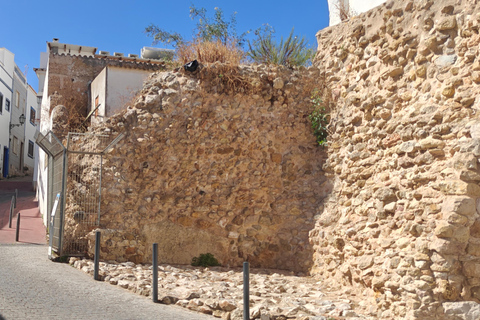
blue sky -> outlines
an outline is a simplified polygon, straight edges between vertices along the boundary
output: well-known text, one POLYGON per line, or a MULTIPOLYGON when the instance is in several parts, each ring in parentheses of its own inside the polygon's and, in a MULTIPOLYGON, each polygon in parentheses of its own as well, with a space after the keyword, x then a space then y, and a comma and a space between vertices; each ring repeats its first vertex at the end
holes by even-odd
POLYGON ((282 0, 271 1, 253 0, 231 1, 200 0, 188 1, 181 0, 163 1, 131 1, 119 0, 115 1, 89 0, 76 1, 54 0, 47 1, 5 0, 2 4, 2 16, 0 20, 0 47, 5 47, 15 54, 15 61, 22 71, 27 70, 28 82, 38 91, 38 81, 33 69, 39 67, 40 52, 46 51, 46 42, 56 38, 63 43, 91 46, 103 51, 139 54, 142 47, 152 45, 152 40, 143 31, 151 22, 168 31, 177 31, 187 38, 191 37, 195 24, 189 17, 189 8, 192 3, 198 8, 204 7, 210 17, 216 7, 220 7, 227 18, 236 11, 237 30, 239 34, 249 29, 253 30, 267 23, 275 28, 277 37, 288 35, 293 26, 295 30, 295 34, 306 37, 311 47, 316 47, 315 33, 328 26, 328 9, 327 0, 288 1, 282 0))

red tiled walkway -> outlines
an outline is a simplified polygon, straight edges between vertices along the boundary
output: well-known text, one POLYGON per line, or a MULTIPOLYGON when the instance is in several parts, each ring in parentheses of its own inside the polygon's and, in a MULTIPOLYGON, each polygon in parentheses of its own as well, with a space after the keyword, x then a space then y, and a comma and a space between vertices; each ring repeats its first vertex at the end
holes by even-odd
POLYGON ((19 239, 20 243, 46 244, 46 231, 38 208, 38 204, 35 200, 35 194, 32 190, 32 183, 16 181, 0 181, 0 243, 15 243, 17 213, 21 212, 19 239), (14 215, 12 219, 12 228, 8 228, 11 199, 15 192, 15 189, 18 189, 18 193, 17 206, 14 211, 14 215))

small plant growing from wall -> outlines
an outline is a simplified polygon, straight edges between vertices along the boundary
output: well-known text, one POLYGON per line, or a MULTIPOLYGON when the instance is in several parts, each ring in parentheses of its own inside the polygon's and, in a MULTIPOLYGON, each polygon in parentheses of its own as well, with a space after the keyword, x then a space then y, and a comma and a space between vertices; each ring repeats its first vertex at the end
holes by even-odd
POLYGON ((328 131, 327 126, 329 122, 329 115, 327 112, 324 104, 319 90, 315 89, 312 93, 311 99, 313 110, 309 117, 314 134, 316 138, 317 143, 322 146, 326 145, 327 141, 328 131))
POLYGON ((254 61, 258 63, 280 65, 291 67, 309 65, 314 54, 314 50, 308 47, 306 37, 301 38, 294 35, 294 30, 293 27, 288 37, 284 40, 282 36, 280 43, 277 43, 274 38, 274 29, 267 24, 264 28, 260 28, 255 31, 256 39, 248 42, 249 47, 248 56, 254 61))
POLYGON ((207 253, 205 254, 201 254, 197 257, 193 257, 191 264, 193 266, 200 266, 204 267, 215 266, 220 266, 220 264, 216 258, 211 253, 207 253))

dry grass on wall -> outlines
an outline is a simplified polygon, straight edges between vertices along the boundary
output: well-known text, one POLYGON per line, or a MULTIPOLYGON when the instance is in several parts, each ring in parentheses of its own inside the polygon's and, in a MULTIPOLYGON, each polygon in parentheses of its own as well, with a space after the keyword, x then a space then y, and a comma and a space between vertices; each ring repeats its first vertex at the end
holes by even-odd
POLYGON ((238 66, 245 56, 245 52, 234 43, 223 44, 221 41, 195 41, 184 44, 177 49, 177 61, 184 64, 193 60, 197 60, 202 63, 213 63, 215 62, 228 63, 232 65, 238 66))

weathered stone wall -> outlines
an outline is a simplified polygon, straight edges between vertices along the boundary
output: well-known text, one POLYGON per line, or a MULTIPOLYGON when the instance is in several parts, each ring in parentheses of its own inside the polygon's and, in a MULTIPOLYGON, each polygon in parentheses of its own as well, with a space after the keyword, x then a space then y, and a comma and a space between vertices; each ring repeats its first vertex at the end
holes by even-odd
POLYGON ((480 189, 479 185, 480 125, 478 120, 480 71, 478 55, 480 10, 475 0, 388 2, 343 24, 320 31, 317 35, 319 46, 314 68, 296 70, 259 66, 241 67, 235 74, 227 67, 215 64, 196 73, 168 72, 153 75, 132 107, 107 121, 98 131, 125 131, 128 135, 105 158, 102 216, 102 255, 108 260, 151 261, 151 243, 159 242, 161 262, 184 264, 201 253, 212 252, 223 265, 235 266, 246 260, 257 266, 310 272, 333 286, 344 286, 347 294, 363 295, 362 307, 382 319, 477 319, 480 308, 480 189), (322 77, 327 77, 335 107, 332 111, 328 146, 324 149, 316 146, 308 118, 311 111, 310 94, 322 77))
POLYGON ((390 1, 343 24, 320 31, 317 35, 319 45, 316 64, 327 77, 336 106, 332 116, 327 162, 324 167, 330 180, 334 182, 333 190, 326 201, 310 237, 315 251, 313 273, 334 284, 341 284, 365 295, 365 305, 375 305, 370 311, 381 319, 478 319, 480 292, 480 243, 479 188, 480 124, 478 120, 480 83, 480 62, 478 55, 480 12, 477 1, 390 1))
POLYGON ((146 83, 134 106, 105 122, 108 131, 125 131, 126 136, 105 159, 102 201, 102 256, 106 259, 145 262, 151 261, 151 244, 159 243, 161 261, 165 263, 190 264, 192 258, 202 253, 212 253, 223 265, 238 266, 246 259, 256 266, 306 272, 311 268, 313 251, 308 238, 323 198, 329 193, 329 183, 323 175, 324 151, 316 143, 308 117, 311 111, 310 94, 316 84, 320 82, 317 68, 293 70, 278 67, 242 66, 238 69, 214 64, 193 74, 182 71, 153 74, 146 83))

